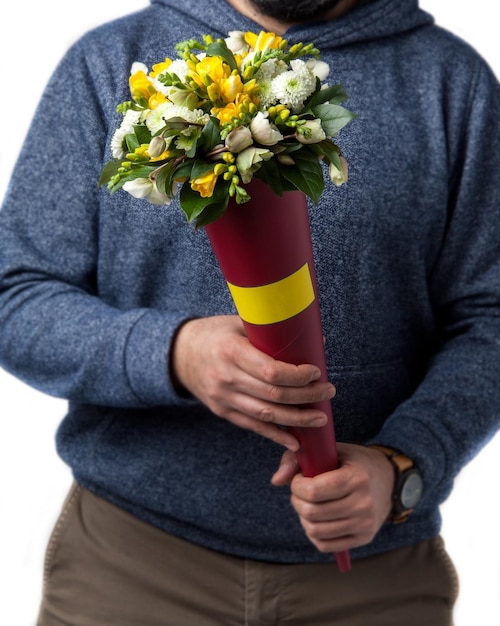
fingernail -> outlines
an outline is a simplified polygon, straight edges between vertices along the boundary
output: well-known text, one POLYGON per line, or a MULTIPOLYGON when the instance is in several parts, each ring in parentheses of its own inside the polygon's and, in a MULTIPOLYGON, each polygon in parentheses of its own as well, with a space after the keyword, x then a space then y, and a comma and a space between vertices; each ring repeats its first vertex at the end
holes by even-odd
POLYGON ((321 376, 321 370, 319 369, 315 369, 311 376, 311 381, 313 381, 318 380, 321 376))
POLYGON ((314 426, 322 426, 326 424, 327 422, 327 417, 325 416, 321 416, 323 417, 315 418, 316 419, 312 420, 311 425, 314 426))

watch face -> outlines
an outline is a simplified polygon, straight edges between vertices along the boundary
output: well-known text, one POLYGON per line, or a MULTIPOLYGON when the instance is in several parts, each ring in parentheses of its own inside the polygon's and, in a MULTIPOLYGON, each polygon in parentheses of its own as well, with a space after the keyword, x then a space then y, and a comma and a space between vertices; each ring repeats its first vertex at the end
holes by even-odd
POLYGON ((405 477, 400 496, 401 503, 405 510, 414 508, 419 501, 422 494, 423 482, 420 473, 416 470, 410 470, 405 477))

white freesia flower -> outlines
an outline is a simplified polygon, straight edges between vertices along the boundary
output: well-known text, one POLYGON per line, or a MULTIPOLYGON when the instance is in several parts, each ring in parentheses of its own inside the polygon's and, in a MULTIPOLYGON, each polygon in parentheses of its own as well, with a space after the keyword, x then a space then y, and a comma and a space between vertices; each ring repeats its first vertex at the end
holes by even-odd
POLYGON ((155 183, 146 178, 137 178, 133 180, 125 182, 123 186, 124 190, 134 197, 140 199, 146 199, 151 203, 157 205, 170 204, 170 198, 160 192, 155 183))
POLYGON ((245 33, 242 31, 229 31, 228 34, 229 35, 225 40, 226 44, 229 49, 234 54, 244 54, 248 49, 248 45, 245 40, 245 33))
POLYGON ((124 139, 127 134, 133 133, 133 126, 141 120, 142 113, 140 111, 136 111, 129 109, 124 116, 121 124, 114 134, 111 141, 111 148, 114 159, 121 159, 125 156, 126 152, 124 148, 124 139))
POLYGON ((290 62, 292 69, 277 76, 272 82, 272 89, 275 96, 279 102, 289 107, 295 112, 299 112, 305 101, 314 91, 316 87, 316 78, 314 74, 303 61, 297 59, 290 62))
POLYGON ((244 184, 248 184, 251 180, 255 171, 259 168, 259 164, 263 161, 266 161, 273 157, 273 153, 269 150, 256 147, 249 147, 237 155, 236 164, 242 180, 244 184))
POLYGON ((179 117, 189 123, 195 124, 206 125, 209 120, 209 115, 198 109, 191 110, 186 107, 173 104, 168 101, 157 106, 155 109, 151 110, 146 120, 146 125, 153 135, 157 134, 165 125, 165 121, 174 117, 179 117))
POLYGON ((297 134, 297 138, 300 143, 305 144, 311 144, 320 142, 326 138, 326 134, 321 124, 321 120, 317 119, 307 120, 302 127, 308 130, 305 137, 303 134, 297 134))
POLYGON ((314 76, 318 78, 323 82, 327 77, 329 73, 330 69, 328 64, 323 61, 317 59, 311 58, 306 61, 306 65, 310 71, 314 74, 314 76))
POLYGON ((265 113, 259 111, 252 120, 250 126, 251 133, 257 142, 263 145, 270 146, 274 145, 283 139, 283 136, 276 126, 270 123, 267 112, 265 113))

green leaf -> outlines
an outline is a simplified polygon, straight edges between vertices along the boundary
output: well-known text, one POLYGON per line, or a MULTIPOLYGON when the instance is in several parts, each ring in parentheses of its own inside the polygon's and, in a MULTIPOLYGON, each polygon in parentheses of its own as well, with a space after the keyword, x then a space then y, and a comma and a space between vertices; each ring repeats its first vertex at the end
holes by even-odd
POLYGON ((215 148, 215 146, 221 143, 220 130, 220 123, 218 119, 211 116, 208 122, 203 129, 201 137, 201 144, 206 152, 209 152, 215 148))
POLYGON ((316 117, 321 119, 322 126, 328 136, 333 136, 353 119, 357 117, 355 114, 340 106, 328 103, 326 103, 313 107, 313 112, 316 117))
POLYGON ((126 134, 125 139, 128 151, 132 154, 140 145, 140 144, 135 134, 136 133, 126 134))
POLYGON ((134 125, 134 132, 138 142, 139 142, 139 145, 144 144, 149 144, 152 138, 151 132, 149 130, 145 125, 134 125))
POLYGON ((172 178, 179 179, 186 178, 190 180, 193 167, 193 161, 184 161, 176 167, 172 178))
POLYGON ((157 169, 157 172, 155 176, 155 180, 158 190, 169 197, 172 197, 172 184, 173 174, 175 170, 175 161, 169 161, 164 165, 157 169))
POLYGON ((225 193, 225 196, 219 201, 211 204, 206 207, 198 216, 196 220, 196 228, 198 229, 203 227, 217 220, 223 215, 227 208, 229 201, 229 197, 227 193, 225 193))
POLYGON ((208 163, 200 159, 194 161, 191 173, 190 179, 193 180, 202 176, 214 169, 214 163, 208 163))
POLYGON ((186 216, 189 223, 191 223, 206 207, 206 206, 212 202, 212 198, 202 198, 199 193, 193 190, 192 189, 189 184, 183 184, 179 196, 181 207, 186 216))
POLYGON ((340 158, 340 150, 338 146, 329 139, 326 139, 322 141, 315 144, 310 144, 309 147, 312 150, 319 156, 324 156, 327 161, 334 163, 336 167, 340 169, 341 165, 340 158))
POLYGON ((98 183, 98 188, 109 182, 111 178, 117 174, 118 170, 121 166, 121 160, 112 160, 105 164, 102 170, 98 183))
POLYGON ((314 152, 308 150, 306 148, 294 154, 295 166, 281 167, 280 171, 283 177, 308 196, 316 203, 317 203, 324 189, 324 182, 323 171, 319 162, 314 152))
POLYGON ((347 100, 348 96, 342 85, 334 85, 321 89, 321 82, 317 77, 317 86, 315 91, 305 103, 304 105, 304 109, 301 115, 305 115, 310 114, 313 108, 321 104, 328 103, 338 105, 347 100))
POLYGON ((216 184, 212 197, 202 198, 198 192, 192 190, 189 184, 183 184, 180 193, 180 205, 190 223, 195 220, 197 221, 197 227, 211 222, 220 217, 221 208, 224 203, 227 208, 229 183, 224 182, 216 184), (198 216, 202 220, 202 224, 198 224, 198 216), (203 212, 203 218, 200 217, 203 212))
POLYGON ((233 54, 228 48, 226 44, 223 40, 218 40, 208 45, 206 52, 208 57, 219 56, 228 64, 232 71, 238 68, 235 58, 233 54))
POLYGON ((188 121, 178 116, 176 116, 165 120, 166 128, 170 130, 174 129, 179 131, 184 129, 190 125, 188 121))
MULTIPOLYGON (((254 177, 259 179, 266 183, 275 194, 281 197, 283 193, 283 183, 279 168, 274 158, 269 160, 261 162, 259 169, 255 172, 254 177)), ((292 165, 287 167, 293 167, 292 165)))

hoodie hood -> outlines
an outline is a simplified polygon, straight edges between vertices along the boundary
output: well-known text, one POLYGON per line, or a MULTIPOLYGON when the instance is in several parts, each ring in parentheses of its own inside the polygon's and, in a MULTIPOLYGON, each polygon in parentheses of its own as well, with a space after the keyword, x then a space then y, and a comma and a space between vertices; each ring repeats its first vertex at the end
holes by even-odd
MULTIPOLYGON (((292 43, 298 41, 314 41, 320 50, 336 48, 351 44, 360 43, 408 32, 420 26, 433 23, 433 17, 419 8, 418 0, 359 0, 358 4, 350 11, 336 20, 327 21, 309 22, 291 27, 286 33, 286 38, 292 43)), ((213 0, 208 4, 199 0, 184 0, 181 4, 176 0, 151 0, 151 4, 163 5, 188 18, 206 25, 206 32, 212 34, 220 34, 224 36, 231 30, 257 30, 263 28, 252 20, 242 15, 224 0, 213 0), (221 22, 225 29, 221 31, 221 22), (221 21, 221 13, 225 18, 221 21)))

